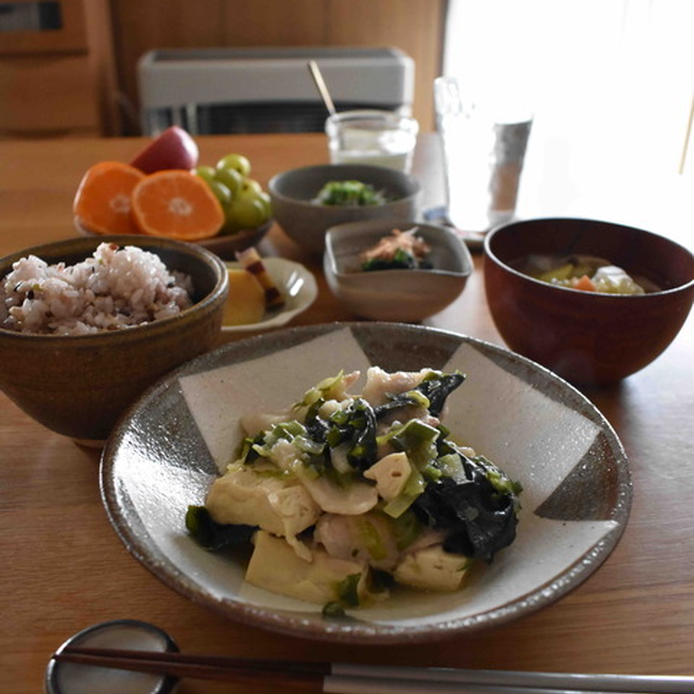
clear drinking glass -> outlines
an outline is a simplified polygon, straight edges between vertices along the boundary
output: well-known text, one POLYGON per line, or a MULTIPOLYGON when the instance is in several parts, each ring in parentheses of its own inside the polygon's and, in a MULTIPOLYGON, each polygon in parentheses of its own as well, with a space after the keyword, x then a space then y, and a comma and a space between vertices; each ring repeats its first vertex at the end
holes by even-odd
POLYGON ((419 127, 415 119, 395 112, 374 110, 343 111, 327 118, 325 129, 327 135, 331 163, 360 163, 383 166, 407 172, 411 171, 412 159, 419 127))
POLYGON ((514 217, 523 163, 532 124, 532 115, 511 119, 468 97, 462 91, 457 79, 452 77, 438 77, 434 83, 434 92, 438 129, 443 149, 446 183, 448 217, 452 224, 465 231, 483 232, 514 217))

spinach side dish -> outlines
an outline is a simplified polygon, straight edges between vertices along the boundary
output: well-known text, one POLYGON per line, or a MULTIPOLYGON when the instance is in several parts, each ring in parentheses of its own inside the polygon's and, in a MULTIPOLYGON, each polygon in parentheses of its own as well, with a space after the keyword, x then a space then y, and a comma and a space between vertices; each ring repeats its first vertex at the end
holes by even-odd
POLYGON ((433 265, 428 258, 431 248, 425 241, 416 235, 417 226, 404 232, 398 229, 393 229, 390 235, 382 237, 375 245, 362 253, 360 257, 362 271, 370 271, 396 269, 432 269, 433 265))
POLYGON ((377 191, 372 185, 355 180, 346 180, 344 181, 330 181, 324 185, 313 200, 314 204, 333 206, 364 206, 383 205, 389 201, 382 191, 377 191))

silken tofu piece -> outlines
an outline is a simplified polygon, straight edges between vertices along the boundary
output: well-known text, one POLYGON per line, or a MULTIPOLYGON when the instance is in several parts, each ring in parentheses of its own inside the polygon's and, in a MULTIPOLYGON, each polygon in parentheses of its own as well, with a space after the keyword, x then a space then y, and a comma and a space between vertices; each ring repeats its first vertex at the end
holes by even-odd
POLYGON ((465 556, 447 553, 443 549, 441 545, 434 545, 406 555, 394 571, 394 578, 398 583, 420 589, 440 591, 454 591, 459 589, 472 561, 465 556))
POLYGON ((354 574, 362 574, 357 591, 359 595, 363 595, 366 571, 366 567, 357 562, 330 557, 323 549, 313 549, 312 554, 312 561, 308 562, 298 556, 283 539, 275 537, 267 532, 260 530, 254 535, 254 549, 247 570, 245 578, 251 584, 270 591, 309 602, 323 604, 339 599, 338 586, 347 577, 354 574))
POLYGON ((373 465, 364 471, 364 477, 375 481, 378 494, 387 501, 395 499, 402 491, 410 476, 412 469, 406 453, 402 452, 395 452, 382 457, 373 465))
POLYGON ((209 492, 206 502, 206 507, 216 522, 224 524, 244 524, 258 526, 277 535, 293 538, 299 533, 314 524, 321 514, 321 510, 306 490, 296 479, 289 476, 263 475, 254 471, 252 467, 240 464, 231 466, 225 474, 215 480, 209 492))

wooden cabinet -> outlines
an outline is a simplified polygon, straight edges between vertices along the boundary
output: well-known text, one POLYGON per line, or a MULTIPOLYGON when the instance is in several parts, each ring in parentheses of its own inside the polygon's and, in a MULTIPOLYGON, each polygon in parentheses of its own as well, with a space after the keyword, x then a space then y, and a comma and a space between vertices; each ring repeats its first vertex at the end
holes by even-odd
MULTIPOLYGON (((116 134, 118 129, 115 101, 116 89, 109 1, 105 0, 59 0, 54 3, 58 27, 45 29, 3 30, 0 36, 0 137, 26 137, 116 134)), ((36 5, 28 0, 4 4, 5 13, 16 7, 36 5)))

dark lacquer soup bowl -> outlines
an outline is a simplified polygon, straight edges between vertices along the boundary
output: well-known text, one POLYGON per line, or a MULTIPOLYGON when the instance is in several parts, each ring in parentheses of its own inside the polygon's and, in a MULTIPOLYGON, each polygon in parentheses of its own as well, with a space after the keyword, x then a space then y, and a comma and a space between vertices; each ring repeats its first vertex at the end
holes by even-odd
POLYGON ((486 294, 492 317, 501 336, 511 349, 542 364, 573 383, 602 385, 618 381, 648 365, 670 345, 688 316, 694 297, 694 258, 688 250, 663 236, 633 227, 593 220, 566 218, 546 218, 516 222, 498 228, 489 233, 484 242, 484 269, 486 294), (540 280, 523 271, 524 260, 531 256, 553 256, 560 258, 571 255, 600 257, 643 280, 649 290, 639 295, 608 294, 566 287, 540 280))

